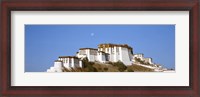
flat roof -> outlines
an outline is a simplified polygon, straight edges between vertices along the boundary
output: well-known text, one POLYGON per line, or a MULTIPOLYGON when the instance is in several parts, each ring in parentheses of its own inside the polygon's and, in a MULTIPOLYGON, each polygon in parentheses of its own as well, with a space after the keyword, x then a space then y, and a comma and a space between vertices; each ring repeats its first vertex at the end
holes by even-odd
POLYGON ((56 60, 53 62, 63 62, 60 60, 56 60))
POLYGON ((74 56, 59 56, 59 58, 77 58, 78 60, 78 57, 74 56))
POLYGON ((95 48, 81 48, 78 50, 84 50, 88 49, 93 50, 99 50, 95 48))

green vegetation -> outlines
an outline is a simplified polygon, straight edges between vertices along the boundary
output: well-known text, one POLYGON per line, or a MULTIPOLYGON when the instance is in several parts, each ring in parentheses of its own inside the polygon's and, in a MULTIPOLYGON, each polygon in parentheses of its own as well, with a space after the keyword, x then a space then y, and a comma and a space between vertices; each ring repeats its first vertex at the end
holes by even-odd
POLYGON ((84 65, 84 67, 82 68, 76 68, 66 69, 63 71, 68 72, 153 72, 153 70, 142 66, 137 65, 133 65, 127 66, 125 65, 121 62, 120 61, 116 62, 99 63, 97 62, 89 62, 87 58, 83 59, 82 61, 84 65))

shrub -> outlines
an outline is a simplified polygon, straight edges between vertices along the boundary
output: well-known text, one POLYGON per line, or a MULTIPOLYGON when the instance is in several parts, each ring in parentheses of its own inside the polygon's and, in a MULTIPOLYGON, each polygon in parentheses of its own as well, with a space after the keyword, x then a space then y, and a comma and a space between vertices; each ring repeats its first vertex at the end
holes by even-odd
POLYGON ((126 70, 129 72, 134 72, 134 70, 130 69, 126 70))
POLYGON ((103 69, 99 67, 98 70, 102 71, 101 70, 103 69))
POLYGON ((104 71, 107 71, 109 69, 106 67, 105 66, 104 71))
POLYGON ((114 63, 113 62, 113 66, 117 66, 119 71, 122 72, 128 68, 121 62, 119 61, 114 63))
POLYGON ((84 58, 82 61, 84 66, 83 66, 85 69, 86 70, 89 72, 97 72, 97 69, 93 67, 94 62, 89 62, 87 58, 84 58))
POLYGON ((87 56, 86 58, 85 58, 82 60, 83 66, 85 69, 89 63, 87 56))
POLYGON ((93 62, 89 62, 87 58, 85 58, 82 60, 84 67, 85 68, 90 67, 95 63, 93 62))
POLYGON ((108 63, 107 61, 107 63, 112 65, 113 63, 109 61, 108 63))
POLYGON ((90 73, 91 72, 97 72, 97 69, 92 66, 93 65, 88 65, 88 67, 87 67, 90 73))

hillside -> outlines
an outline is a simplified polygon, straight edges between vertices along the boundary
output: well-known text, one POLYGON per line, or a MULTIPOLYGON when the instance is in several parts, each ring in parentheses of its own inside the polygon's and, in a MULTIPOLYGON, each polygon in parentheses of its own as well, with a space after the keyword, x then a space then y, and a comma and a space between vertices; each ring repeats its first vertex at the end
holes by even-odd
POLYGON ((118 61, 120 62, 110 62, 106 63, 92 62, 88 62, 88 60, 86 59, 83 60, 84 67, 82 68, 72 68, 69 70, 70 69, 65 69, 64 72, 152 72, 155 70, 147 68, 142 66, 136 65, 125 66, 122 62, 118 61))

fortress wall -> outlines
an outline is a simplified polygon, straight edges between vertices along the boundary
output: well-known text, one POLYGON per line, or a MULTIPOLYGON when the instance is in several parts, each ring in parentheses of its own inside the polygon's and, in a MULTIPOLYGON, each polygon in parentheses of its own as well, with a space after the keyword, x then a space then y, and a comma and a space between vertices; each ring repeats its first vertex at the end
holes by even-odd
POLYGON ((130 59, 128 49, 126 48, 121 47, 121 61, 126 65, 131 65, 132 63, 130 59))

